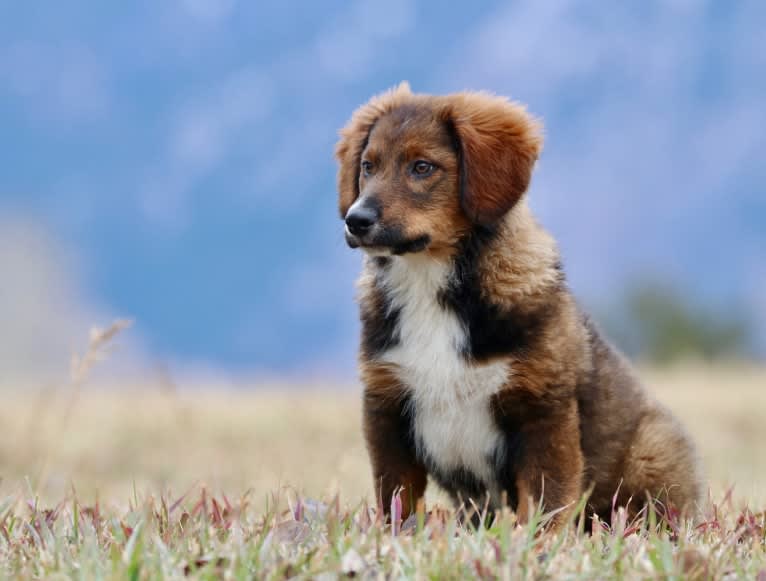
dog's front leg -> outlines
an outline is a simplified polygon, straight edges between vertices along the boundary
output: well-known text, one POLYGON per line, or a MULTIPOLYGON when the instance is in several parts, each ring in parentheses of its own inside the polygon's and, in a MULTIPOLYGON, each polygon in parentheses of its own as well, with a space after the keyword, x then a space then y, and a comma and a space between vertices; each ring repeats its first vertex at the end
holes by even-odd
POLYGON ((519 521, 526 524, 530 515, 541 503, 545 512, 557 511, 548 528, 556 529, 567 520, 582 493, 582 479, 584 460, 580 445, 579 423, 576 399, 533 396, 518 389, 499 394, 495 402, 496 420, 514 446, 509 448, 507 458, 513 464, 505 468, 516 477, 508 485, 515 485, 517 502, 516 511, 519 521))
POLYGON ((418 501, 424 496, 427 480, 427 474, 423 465, 417 460, 412 433, 411 414, 405 392, 390 372, 384 369, 363 369, 363 378, 365 385, 363 404, 364 433, 371 462, 375 489, 378 503, 382 505, 385 514, 389 515, 392 496, 396 490, 401 488, 402 512, 403 519, 414 512, 418 501))
POLYGON ((580 445, 579 425, 575 401, 566 409, 553 412, 525 425, 522 429, 523 447, 516 479, 518 498, 517 514, 521 522, 526 522, 529 518, 531 510, 535 510, 541 503, 545 512, 556 511, 549 525, 549 530, 556 530, 566 522, 582 494, 584 461, 580 445))

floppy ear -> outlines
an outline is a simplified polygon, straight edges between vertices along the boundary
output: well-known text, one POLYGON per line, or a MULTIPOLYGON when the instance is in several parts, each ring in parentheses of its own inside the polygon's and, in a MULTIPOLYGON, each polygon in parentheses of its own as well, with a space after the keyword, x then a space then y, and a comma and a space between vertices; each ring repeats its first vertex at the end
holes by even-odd
POLYGON ((337 184, 339 196, 339 208, 342 219, 359 195, 359 180, 361 156, 366 146, 369 134, 378 118, 401 104, 412 96, 409 85, 406 81, 401 83, 396 87, 373 98, 354 112, 349 122, 340 131, 340 138, 335 149, 335 156, 339 163, 339 168, 337 176, 337 184))
POLYGON ((446 108, 447 120, 452 125, 458 145, 461 164, 461 203, 464 211, 473 222, 483 225, 493 225, 513 207, 528 188, 533 167, 542 149, 543 138, 541 124, 520 105, 504 98, 484 93, 462 93, 446 97, 447 104, 446 108))

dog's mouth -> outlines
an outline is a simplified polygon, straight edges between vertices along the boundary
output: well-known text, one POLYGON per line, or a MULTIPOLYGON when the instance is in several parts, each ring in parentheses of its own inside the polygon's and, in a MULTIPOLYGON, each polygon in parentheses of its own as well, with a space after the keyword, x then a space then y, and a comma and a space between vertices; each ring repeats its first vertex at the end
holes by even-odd
POLYGON ((374 229, 369 233, 362 236, 353 235, 346 226, 345 231, 345 239, 349 247, 353 249, 359 248, 371 256, 380 256, 399 255, 422 252, 427 249, 431 241, 430 235, 425 234, 413 237, 405 237, 398 228, 374 229))

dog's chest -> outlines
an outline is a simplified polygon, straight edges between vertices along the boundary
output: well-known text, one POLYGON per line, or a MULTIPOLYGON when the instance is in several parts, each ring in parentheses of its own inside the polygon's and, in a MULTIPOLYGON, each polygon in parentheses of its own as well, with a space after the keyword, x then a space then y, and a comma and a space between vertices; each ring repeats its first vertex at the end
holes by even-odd
POLYGON ((414 435, 419 454, 425 462, 443 474, 466 470, 479 479, 485 488, 495 489, 493 458, 502 442, 502 436, 491 414, 491 397, 506 383, 509 373, 508 365, 502 362, 483 365, 468 363, 461 352, 470 339, 464 326, 453 312, 439 303, 438 292, 447 284, 450 273, 445 265, 427 261, 414 264, 400 260, 391 265, 384 280, 392 308, 400 310, 397 325, 398 342, 381 356, 383 360, 395 364, 399 378, 410 391, 414 408, 414 435))

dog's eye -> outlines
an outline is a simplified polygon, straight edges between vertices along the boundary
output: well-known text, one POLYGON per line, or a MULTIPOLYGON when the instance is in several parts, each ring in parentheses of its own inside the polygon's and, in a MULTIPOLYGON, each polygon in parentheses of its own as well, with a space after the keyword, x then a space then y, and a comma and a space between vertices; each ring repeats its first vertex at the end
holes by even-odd
POLYGON ((373 167, 373 166, 372 162, 365 160, 361 162, 361 167, 363 175, 367 176, 371 174, 373 167))
POLYGON ((412 173, 417 176, 422 177, 430 175, 435 169, 435 165, 427 161, 419 160, 414 163, 412 169, 412 173))

